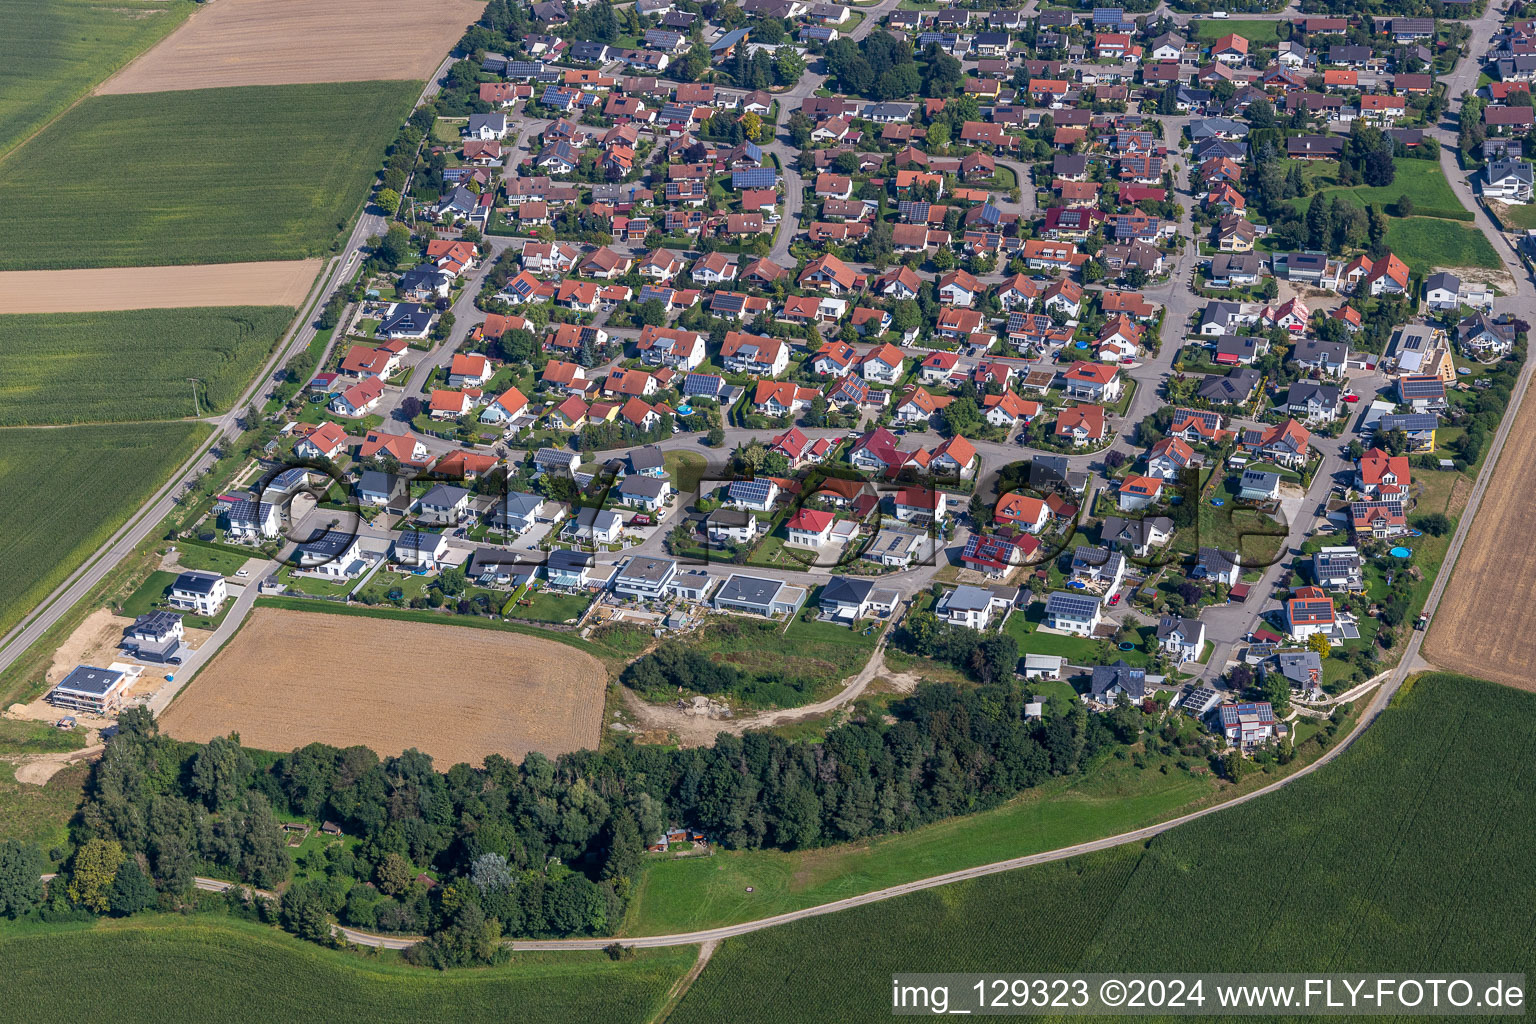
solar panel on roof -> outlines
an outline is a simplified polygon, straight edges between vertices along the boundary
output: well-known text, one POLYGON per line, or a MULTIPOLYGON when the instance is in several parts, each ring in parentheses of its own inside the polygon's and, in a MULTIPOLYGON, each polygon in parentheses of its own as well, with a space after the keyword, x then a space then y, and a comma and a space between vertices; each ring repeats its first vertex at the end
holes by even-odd
POLYGON ((652 285, 643 285, 639 297, 641 303, 653 298, 658 299, 663 302, 670 304, 674 291, 670 288, 659 287, 652 285))
POLYGON ((771 480, 736 480, 731 483, 728 493, 731 499, 760 504, 768 502, 770 495, 771 480))
POLYGON ((722 378, 713 375, 697 374, 688 374, 684 381, 684 394, 690 396, 712 396, 717 395, 723 382, 722 378))
POLYGON ((712 300, 712 309, 730 312, 738 312, 743 308, 745 296, 734 293, 717 293, 712 300))
POLYGON ((989 202, 980 208, 979 219, 982 223, 989 224, 995 224, 999 222, 1001 217, 1001 211, 989 202))
POLYGON ((1052 612, 1079 618, 1087 618, 1092 616, 1100 604, 1096 598, 1060 592, 1055 592, 1050 595, 1047 604, 1047 610, 1052 612))
POLYGON ((733 189, 752 188, 762 188, 775 187, 777 174, 774 168, 751 168, 734 171, 732 175, 732 185, 733 189))

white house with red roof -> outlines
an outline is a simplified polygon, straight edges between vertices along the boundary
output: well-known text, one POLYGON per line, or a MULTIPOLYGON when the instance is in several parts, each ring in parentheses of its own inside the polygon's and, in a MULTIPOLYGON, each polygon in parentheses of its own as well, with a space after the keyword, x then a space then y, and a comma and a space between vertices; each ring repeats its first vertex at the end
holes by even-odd
POLYGON ((994 522, 1001 524, 1013 524, 1032 534, 1039 534, 1051 520, 1051 512, 1045 500, 1017 492, 1009 492, 999 499, 994 511, 994 522))
POLYGON ((1139 511, 1161 499, 1164 481, 1154 477, 1139 475, 1132 475, 1124 479, 1120 485, 1117 497, 1118 507, 1123 511, 1139 511))
POLYGON ((1121 394, 1122 386, 1116 366, 1078 361, 1064 375, 1064 393, 1071 398, 1100 402, 1114 402, 1121 394))
POLYGON ((862 470, 873 472, 896 472, 910 460, 911 454, 899 450, 897 437, 886 428, 880 427, 861 435, 850 449, 848 457, 850 464, 862 470))
POLYGON ((481 412, 480 421, 488 423, 509 423, 528 409, 528 400, 518 388, 512 387, 495 399, 481 412))
POLYGON ((905 357, 901 350, 890 344, 882 344, 865 354, 859 364, 859 371, 864 380, 872 383, 895 384, 901 379, 905 365, 905 357))
POLYGON ((706 357, 706 335, 692 331, 649 325, 645 325, 637 342, 640 357, 647 365, 672 367, 682 372, 691 372, 703 363, 706 357))
POLYGON ((479 396, 479 392, 473 389, 458 390, 448 389, 433 389, 429 404, 430 415, 431 419, 453 419, 462 416, 472 408, 475 399, 479 396))
POLYGON ((1392 456, 1380 448, 1373 447, 1364 453, 1359 461, 1356 482, 1357 489, 1366 495, 1377 496, 1398 496, 1406 493, 1411 483, 1409 459, 1405 456, 1392 456))
POLYGON ((381 401, 384 391, 384 383, 380 377, 369 377, 347 388, 333 399, 329 405, 330 410, 338 415, 355 418, 367 415, 381 401))
POLYGON ((1176 481, 1184 469, 1200 465, 1201 459, 1186 442, 1175 436, 1170 436, 1157 441, 1148 452, 1146 476, 1163 481, 1176 481))
POLYGON ((973 475, 979 464, 979 455, 973 444, 962 436, 957 435, 946 440, 932 450, 928 468, 934 475, 967 479, 973 475))
POLYGON ((787 370, 789 358, 788 346, 780 339, 739 332, 729 332, 722 343, 722 360, 727 371, 734 373, 747 373, 762 377, 776 377, 787 370))
POLYGON ((1266 305, 1261 312, 1260 319, 1268 326, 1281 328, 1293 333, 1299 333, 1305 330, 1310 320, 1311 311, 1300 298, 1292 298, 1276 307, 1266 305))
POLYGON ((926 385, 936 385, 948 383, 953 375, 959 360, 958 354, 953 352, 934 352, 923 359, 919 366, 919 380, 926 385))
POLYGON ((939 397, 918 386, 896 406, 892 419, 901 426, 925 425, 954 399, 947 397, 939 397))
POLYGON ((830 541, 833 528, 836 522, 836 516, 830 511, 801 508, 785 524, 787 538, 786 545, 808 548, 820 548, 830 541))
POLYGON ((492 369, 489 359, 483 355, 475 354, 455 354, 451 362, 448 379, 449 386, 455 388, 482 386, 492 375, 492 369))
POLYGON ((981 286, 976 277, 964 270, 957 269, 948 272, 939 279, 937 290, 938 299, 941 304, 964 307, 970 307, 981 292, 981 286))
POLYGON ((1085 404, 1062 409, 1058 412, 1054 430, 1054 436, 1069 441, 1076 446, 1084 446, 1103 439, 1106 435, 1105 411, 1101 406, 1085 404))
POLYGON ((820 394, 816 389, 802 386, 789 382, 759 381, 754 392, 753 403, 755 411, 759 414, 775 418, 796 413, 808 406, 820 394))
POLYGON ((1041 406, 1039 402, 1024 399, 1011 390, 998 395, 984 394, 982 404, 984 418, 992 425, 1010 429, 1022 423, 1029 423, 1040 412, 1041 406))
POLYGON ((333 459, 345 449, 348 439, 345 429, 333 422, 328 421, 308 429, 294 446, 294 451, 299 457, 333 459))
POLYGON ((825 342, 811 360, 811 369, 813 373, 824 376, 840 376, 847 372, 858 358, 858 352, 853 346, 838 340, 825 342))

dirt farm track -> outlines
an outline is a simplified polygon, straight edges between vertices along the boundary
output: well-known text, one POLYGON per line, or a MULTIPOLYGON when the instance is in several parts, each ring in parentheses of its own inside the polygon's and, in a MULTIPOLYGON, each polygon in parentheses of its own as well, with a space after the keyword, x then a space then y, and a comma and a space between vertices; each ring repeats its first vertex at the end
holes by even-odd
POLYGON ((477 765, 491 752, 519 761, 530 750, 552 755, 598 745, 607 674, 599 660, 557 641, 492 630, 258 607, 238 633, 161 716, 161 728, 176 738, 199 741, 236 731, 247 746, 284 752, 314 741, 343 746, 362 744, 387 757, 413 747, 431 755, 442 770, 460 761, 477 765))
POLYGON ((426 80, 469 26, 478 19, 485 5, 479 0, 212 0, 167 37, 98 88, 97 93, 137 93, 223 87, 379 80, 426 80))
POLYGON ((271 305, 297 307, 302 305, 319 271, 322 260, 303 260, 179 266, 0 272, 0 314, 97 312, 118 310, 271 305))
POLYGON ((1536 462, 1536 403, 1529 394, 1523 401, 1449 583, 1431 624, 1422 654, 1437 667, 1480 677, 1523 689, 1536 690, 1536 545, 1527 540, 1536 530, 1536 507, 1525 485, 1525 474, 1536 462))

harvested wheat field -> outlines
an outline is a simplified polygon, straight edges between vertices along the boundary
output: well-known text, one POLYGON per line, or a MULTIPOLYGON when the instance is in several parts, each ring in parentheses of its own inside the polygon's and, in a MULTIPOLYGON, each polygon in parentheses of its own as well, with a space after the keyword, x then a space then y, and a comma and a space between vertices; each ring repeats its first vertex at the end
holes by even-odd
POLYGON ((564 643, 511 632, 259 607, 237 634, 161 716, 161 729, 180 739, 202 741, 234 731, 247 746, 283 752, 312 742, 368 746, 385 757, 415 746, 444 767, 463 761, 477 765, 492 752, 518 761, 531 750, 553 755, 598 745, 607 672, 599 660, 564 643))
POLYGON ((199 307, 263 306, 301 307, 322 265, 319 259, 203 265, 0 272, 0 314, 68 313, 199 307))
POLYGON ((1536 508, 1525 486, 1525 473, 1536 461, 1536 396, 1526 395, 1459 556, 1453 575, 1435 612, 1423 650, 1424 657, 1440 668, 1536 691, 1536 545, 1511 541, 1536 531, 1536 508))
POLYGON ((484 6, 479 0, 215 0, 97 89, 98 94, 155 92, 238 86, 385 80, 426 80, 480 14, 484 6))

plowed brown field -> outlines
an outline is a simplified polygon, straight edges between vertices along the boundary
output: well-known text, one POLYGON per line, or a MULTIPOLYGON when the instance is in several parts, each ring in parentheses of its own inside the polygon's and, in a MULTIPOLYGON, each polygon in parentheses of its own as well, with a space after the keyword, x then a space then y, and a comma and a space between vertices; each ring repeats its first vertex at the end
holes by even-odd
POLYGON ((315 741, 339 746, 366 745, 385 757, 413 747, 431 755, 442 769, 461 761, 477 765, 492 752, 520 761, 531 750, 551 756, 598 744, 607 672, 596 658, 557 641, 492 630, 258 607, 238 633, 161 716, 161 728, 176 738, 199 741, 236 731, 245 745, 283 752, 315 741))
POLYGON ((182 26, 98 88, 98 93, 134 93, 239 86, 382 80, 424 80, 432 74, 469 25, 477 20, 485 7, 479 0, 216 0, 194 13, 182 26))
POLYGON ((0 272, 0 314, 90 312, 145 309, 263 305, 301 307, 323 262, 317 259, 303 260, 179 266, 0 272))
POLYGON ((1536 462, 1536 396, 1526 395, 1463 546, 1452 577, 1437 608, 1422 653, 1434 666, 1529 690, 1536 690, 1536 546, 1523 540, 1536 531, 1536 507, 1525 484, 1526 474, 1536 462))

